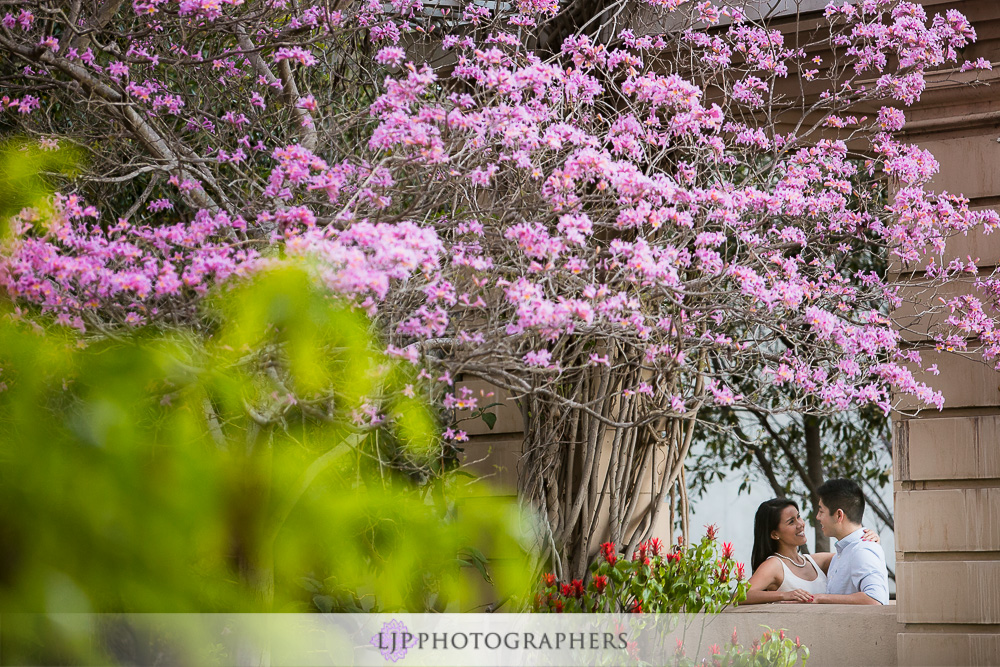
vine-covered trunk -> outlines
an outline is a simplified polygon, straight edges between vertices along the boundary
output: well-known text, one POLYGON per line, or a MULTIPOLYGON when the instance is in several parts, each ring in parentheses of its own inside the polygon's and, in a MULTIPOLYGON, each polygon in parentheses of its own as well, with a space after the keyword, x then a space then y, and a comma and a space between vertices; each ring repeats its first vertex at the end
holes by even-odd
POLYGON ((654 536, 671 540, 673 535, 653 535, 661 515, 670 517, 668 530, 672 533, 675 501, 682 516, 687 511, 682 469, 693 435, 693 416, 644 420, 643 397, 626 389, 639 383, 646 372, 636 367, 620 368, 612 361, 609 366, 588 367, 567 375, 557 398, 547 391, 531 394, 521 402, 525 426, 524 452, 519 475, 519 489, 522 499, 533 506, 543 518, 539 542, 545 563, 561 577, 582 578, 600 543, 609 540, 628 555, 641 542, 654 536))

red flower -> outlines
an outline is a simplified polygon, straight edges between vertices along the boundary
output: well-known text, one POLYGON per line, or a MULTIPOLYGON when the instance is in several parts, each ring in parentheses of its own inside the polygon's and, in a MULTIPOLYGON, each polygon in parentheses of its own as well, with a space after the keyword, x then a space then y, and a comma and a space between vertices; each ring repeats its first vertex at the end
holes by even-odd
POLYGON ((615 549, 614 544, 610 542, 606 542, 601 545, 600 550, 602 555, 607 563, 614 565, 617 560, 617 555, 615 549))
POLYGON ((718 526, 714 524, 706 525, 706 533, 709 539, 713 540, 716 538, 718 531, 718 526))
POLYGON ((684 656, 685 652, 682 639, 677 638, 676 643, 675 656, 684 656))
POLYGON ((745 577, 745 565, 741 562, 737 562, 736 566, 737 568, 737 580, 742 581, 745 577))
POLYGON ((546 573, 542 575, 543 580, 547 586, 551 586, 556 583, 556 579, 554 574, 550 573, 546 573))
POLYGON ((799 636, 796 636, 795 641, 795 645, 798 649, 799 648, 802 646, 799 636))
POLYGON ((568 584, 561 584, 561 592, 563 596, 568 597, 572 594, 573 588, 568 584))
POLYGON ((734 626, 734 630, 732 634, 731 641, 732 645, 735 646, 738 644, 737 631, 735 627, 734 626))
POLYGON ((607 586, 608 581, 606 575, 598 575, 593 578, 593 585, 595 589, 599 593, 603 593, 603 592, 607 586))
POLYGON ((556 613, 562 613, 563 611, 564 606, 562 601, 560 600, 556 600, 554 606, 556 613))
POLYGON ((576 579, 572 581, 572 593, 576 598, 580 598, 584 593, 584 588, 582 580, 576 579))
POLYGON ((630 613, 642 613, 642 605, 638 600, 634 600, 629 610, 630 613))
POLYGON ((779 633, 779 639, 783 641, 785 639, 786 635, 784 630, 780 630, 779 633))
POLYGON ((660 556, 662 551, 662 541, 658 538, 651 538, 648 543, 651 551, 654 556, 660 556))
POLYGON ((710 654, 713 655, 717 655, 721 653, 721 650, 718 644, 714 644, 709 647, 710 654))
POLYGON ((722 548, 722 555, 724 559, 728 559, 732 558, 734 552, 732 542, 724 542, 722 548))

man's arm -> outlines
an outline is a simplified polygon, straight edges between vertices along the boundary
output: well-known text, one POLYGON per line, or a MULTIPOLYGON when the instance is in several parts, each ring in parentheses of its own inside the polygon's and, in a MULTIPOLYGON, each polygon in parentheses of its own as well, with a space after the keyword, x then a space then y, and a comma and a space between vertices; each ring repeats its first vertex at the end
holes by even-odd
POLYGON ((888 580, 881 547, 867 543, 863 543, 859 547, 853 550, 848 564, 850 568, 852 588, 859 592, 844 594, 828 594, 817 596, 816 602, 831 604, 871 605, 878 604, 883 605, 889 602, 888 580))
POLYGON ((880 545, 863 542, 855 554, 855 568, 852 574, 852 581, 859 591, 880 604, 889 604, 889 593, 887 571, 885 564, 883 552, 880 545))
POLYGON ((882 603, 863 592, 858 592, 851 594, 844 595, 838 594, 818 594, 814 596, 813 603, 828 604, 874 605, 879 605, 882 603))

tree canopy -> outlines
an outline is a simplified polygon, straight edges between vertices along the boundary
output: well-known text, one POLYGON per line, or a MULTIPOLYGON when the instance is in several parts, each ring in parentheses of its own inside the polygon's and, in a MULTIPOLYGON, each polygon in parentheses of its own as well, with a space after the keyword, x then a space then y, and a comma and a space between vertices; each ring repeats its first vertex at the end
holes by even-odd
MULTIPOLYGON (((892 318, 912 281, 932 289, 972 273, 971 262, 942 260, 948 236, 997 227, 997 213, 971 210, 963 196, 924 189, 938 167, 931 154, 896 137, 933 67, 988 68, 987 61, 959 62, 976 31, 957 10, 929 17, 919 4, 892 0, 830 4, 806 30, 781 29, 765 12, 765 4, 654 0, 613 4, 554 45, 549 38, 563 8, 552 0, 426 6, 418 0, 357 3, 215 0, 95 2, 24 1, 0 20, 4 123, 49 147, 72 145, 86 156, 82 172, 64 180, 49 212, 26 208, 12 218, 0 280, 22 313, 44 313, 88 339, 147 325, 213 335, 217 323, 198 306, 213 285, 241 280, 288 258, 304 258, 327 289, 371 315, 389 354, 413 366, 415 378, 397 389, 439 404, 444 427, 453 411, 481 407, 459 385, 463 377, 478 377, 518 397, 526 430, 519 476, 522 495, 546 517, 540 537, 558 571, 582 572, 605 517, 611 540, 632 549, 648 537, 671 490, 683 493, 683 464, 704 407, 719 406, 773 414, 791 410, 823 415, 867 405, 888 413, 903 395, 940 408, 944 399, 913 370, 932 366, 902 337, 892 318), (879 252, 906 271, 858 270, 854 256, 879 252), (879 178, 894 182, 891 203, 882 201, 879 178)), ((996 321, 986 311, 999 283, 982 279, 983 297, 959 296, 933 307, 950 311, 928 338, 942 348, 997 354, 996 321)), ((355 427, 369 430, 394 419, 392 392, 377 391, 353 411, 355 427)), ((454 447, 468 436, 448 426, 438 446, 454 447)))

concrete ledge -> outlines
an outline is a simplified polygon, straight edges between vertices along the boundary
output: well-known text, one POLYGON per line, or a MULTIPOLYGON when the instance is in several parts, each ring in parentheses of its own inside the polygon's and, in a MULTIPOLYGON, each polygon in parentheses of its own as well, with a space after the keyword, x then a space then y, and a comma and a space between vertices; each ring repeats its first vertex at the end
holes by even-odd
MULTIPOLYGON (((707 621, 697 656, 707 654, 707 647, 713 644, 723 645, 729 642, 735 628, 740 642, 747 646, 762 635, 766 626, 775 630, 784 629, 791 638, 798 637, 810 650, 809 667, 848 667, 852 666, 893 667, 897 666, 897 635, 905 629, 898 621, 895 603, 883 606, 780 604, 734 607, 707 621)), ((697 641, 687 638, 686 643, 692 649, 697 641)))

